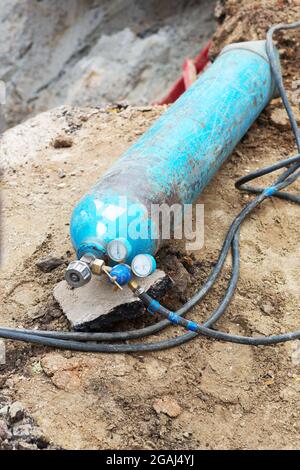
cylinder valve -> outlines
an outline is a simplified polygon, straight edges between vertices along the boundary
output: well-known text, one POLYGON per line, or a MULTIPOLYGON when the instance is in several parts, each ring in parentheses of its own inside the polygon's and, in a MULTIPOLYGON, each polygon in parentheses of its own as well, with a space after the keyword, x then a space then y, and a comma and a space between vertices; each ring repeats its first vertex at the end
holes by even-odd
POLYGON ((73 261, 69 264, 65 273, 65 279, 70 286, 76 288, 80 287, 84 285, 90 281, 92 273, 90 268, 88 264, 84 261, 80 260, 75 260, 77 261, 73 261))

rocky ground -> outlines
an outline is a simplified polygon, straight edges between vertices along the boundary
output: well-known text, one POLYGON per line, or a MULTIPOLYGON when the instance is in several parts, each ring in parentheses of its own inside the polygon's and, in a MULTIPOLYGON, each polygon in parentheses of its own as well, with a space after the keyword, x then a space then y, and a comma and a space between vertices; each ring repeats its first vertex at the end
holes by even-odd
MULTIPOLYGON (((0 447, 23 447, 79 449, 192 449, 299 449, 300 351, 298 341, 262 349, 221 343, 201 338, 179 348, 158 353, 123 355, 85 354, 56 351, 19 343, 6 342, 6 364, 0 367, 0 447)), ((0 325, 66 329, 68 325, 53 298, 53 288, 62 277, 66 264, 73 254, 68 233, 70 212, 77 200, 105 170, 165 109, 158 107, 142 107, 76 108, 64 106, 43 114, 5 133, 1 141, 1 160, 5 170, 1 183, 3 200, 2 269, 0 280, 3 287, 0 325), (52 269, 41 269, 46 257, 52 269)), ((293 204, 274 199, 266 203, 249 218, 241 234, 241 279, 234 299, 218 326, 225 331, 250 335, 287 331, 299 327, 299 208, 293 204)), ((186 253, 180 244, 174 244, 160 253, 159 264, 173 276, 177 284, 176 297, 164 301, 175 309, 202 284, 215 261, 229 223, 250 197, 234 189, 234 179, 295 152, 294 141, 279 101, 275 99, 257 121, 198 201, 205 204, 205 247, 198 252, 186 253)), ((300 1, 237 1, 230 0, 218 8, 219 27, 214 38, 214 52, 231 41, 264 38, 266 30, 272 23, 300 18, 300 1)), ((299 70, 299 33, 285 33, 279 36, 285 80, 300 125, 297 81, 299 70)), ((213 290, 190 316, 200 321, 208 316, 224 291, 230 270, 229 259, 224 273, 213 290)), ((165 338, 179 334, 179 328, 170 328, 159 336, 165 338)), ((134 324, 119 324, 119 330, 142 326, 143 319, 134 324)), ((300 191, 299 183, 295 183, 292 191, 300 191)))
MULTIPOLYGON (((22 404, 20 402, 16 401, 11 402, 7 396, 1 396, 0 407, 0 450, 40 450, 45 449, 50 450, 58 448, 50 444, 46 437, 42 433, 40 429, 36 426, 33 420, 25 411, 22 404)), ((9 381, 7 381, 7 385, 9 385, 9 381)))

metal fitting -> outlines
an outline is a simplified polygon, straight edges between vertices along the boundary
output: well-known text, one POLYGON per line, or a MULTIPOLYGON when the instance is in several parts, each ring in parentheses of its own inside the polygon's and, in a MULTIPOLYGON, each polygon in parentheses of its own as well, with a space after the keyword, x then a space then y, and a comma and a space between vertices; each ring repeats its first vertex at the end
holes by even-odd
POLYGON ((136 296, 138 296, 145 292, 145 290, 139 286, 139 285, 136 280, 132 279, 134 280, 129 281, 128 286, 136 296))
POLYGON ((140 286, 135 290, 135 294, 138 296, 139 296, 144 293, 145 293, 145 289, 140 287, 140 286))
POLYGON ((103 268, 105 265, 103 260, 99 259, 94 259, 90 265, 91 270, 93 274, 98 275, 102 274, 103 270, 103 268))
POLYGON ((72 261, 67 268, 65 275, 65 279, 70 286, 74 288, 77 288, 82 286, 89 282, 92 274, 89 264, 81 259, 81 260, 72 261))

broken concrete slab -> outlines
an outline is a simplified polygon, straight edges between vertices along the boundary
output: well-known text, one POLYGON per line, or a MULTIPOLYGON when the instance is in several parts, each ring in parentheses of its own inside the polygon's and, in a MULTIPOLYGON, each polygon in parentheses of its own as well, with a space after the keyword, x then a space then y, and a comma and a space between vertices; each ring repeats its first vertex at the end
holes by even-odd
MULTIPOLYGON (((70 323, 72 328, 76 330, 94 330, 106 328, 110 328, 113 324, 125 319, 129 320, 137 317, 144 313, 144 308, 142 303, 131 291, 128 287, 124 287, 123 290, 114 291, 110 284, 93 276, 90 282, 81 288, 74 289, 69 286, 66 281, 61 281, 54 289, 54 296, 70 323)), ((156 298, 160 297, 166 293, 167 289, 171 287, 172 283, 171 279, 162 270, 157 270, 150 276, 139 280, 139 284, 150 295, 156 298)))

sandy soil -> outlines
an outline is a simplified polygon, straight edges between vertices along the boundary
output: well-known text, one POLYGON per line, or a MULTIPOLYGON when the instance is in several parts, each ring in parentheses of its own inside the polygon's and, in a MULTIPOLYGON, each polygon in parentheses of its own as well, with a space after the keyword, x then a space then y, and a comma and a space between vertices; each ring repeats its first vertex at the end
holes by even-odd
MULTIPOLYGON (((299 432, 300 350, 298 342, 262 348, 225 344, 200 338, 180 348, 143 355, 97 355, 52 351, 27 345, 8 343, 7 365, 2 367, 1 393, 13 400, 19 399, 43 433, 56 447, 84 449, 120 448, 125 449, 221 449, 299 449, 299 432)), ((3 250, 1 281, 3 288, 0 324, 49 328, 67 328, 66 322, 52 299, 53 286, 63 277, 64 265, 49 273, 41 273, 35 262, 46 256, 60 256, 67 262, 73 255, 68 233, 70 212, 77 200, 101 174, 151 123, 164 110, 160 108, 94 109, 57 108, 10 131, 2 139, 1 152, 9 163, 2 180, 3 222, 2 246, 3 250), (73 141, 70 148, 54 148, 53 141, 59 134, 67 135, 73 141)), ((276 200, 267 202, 249 218, 241 233, 242 251, 241 279, 233 302, 218 326, 225 331, 251 335, 285 331, 299 327, 299 211, 297 205, 276 200)), ((160 264, 173 274, 186 274, 186 284, 177 276, 179 293, 174 301, 166 300, 174 308, 200 286, 215 261, 228 225, 250 197, 234 190, 234 180, 243 174, 295 152, 294 141, 284 118, 278 119, 280 102, 275 99, 254 125, 198 201, 205 204, 205 247, 193 255, 184 252, 182 247, 173 245, 161 254, 160 264)), ((277 21, 300 17, 299 2, 244 2, 240 3, 229 1, 225 9, 220 9, 220 20, 224 21, 215 38, 215 49, 220 48, 225 42, 262 37, 267 26, 277 21)), ((287 87, 296 79, 299 62, 299 35, 283 34, 280 43, 287 87)), ((191 317, 199 321, 207 317, 224 291, 230 268, 229 260, 223 275, 209 296, 192 312, 191 317)), ((160 336, 171 337, 180 331, 171 327, 160 336)), ((292 190, 300 190, 297 182, 292 190)))

